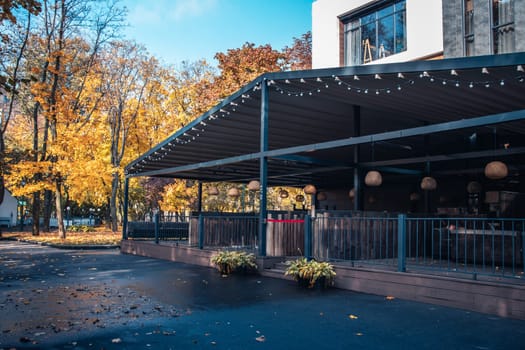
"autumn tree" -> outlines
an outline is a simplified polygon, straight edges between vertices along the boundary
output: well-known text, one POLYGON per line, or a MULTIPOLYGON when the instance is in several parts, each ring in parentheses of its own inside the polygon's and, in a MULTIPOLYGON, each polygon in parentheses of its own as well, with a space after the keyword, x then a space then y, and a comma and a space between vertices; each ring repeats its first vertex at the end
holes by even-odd
MULTIPOLYGON (((65 237, 65 229, 63 223, 63 187, 67 179, 70 167, 70 147, 74 141, 79 129, 90 119, 96 109, 98 98, 94 96, 86 96, 88 78, 93 74, 98 53, 104 44, 116 34, 122 20, 123 13, 114 1, 44 0, 42 4, 42 11, 38 19, 38 28, 32 37, 32 60, 27 63, 26 71, 31 73, 35 80, 31 85, 32 101, 31 113, 33 125, 33 139, 32 158, 18 164, 18 174, 26 172, 25 187, 33 189, 33 234, 39 234, 40 190, 45 190, 46 209, 51 207, 52 194, 55 199, 55 209, 61 237, 65 237)), ((49 218, 50 210, 44 212, 44 219, 49 218)))
POLYGON ((17 97, 22 83, 28 80, 20 78, 20 70, 23 60, 27 44, 31 26, 31 20, 32 16, 38 14, 40 10, 40 3, 30 0, 23 1, 3 1, 0 16, 0 29, 2 27, 0 45, 0 54, 2 57, 0 72, 0 141, 0 205, 3 201, 4 193, 4 178, 7 167, 6 157, 5 136, 8 125, 12 115, 15 110, 17 97))
POLYGON ((257 47, 252 43, 245 43, 240 49, 230 49, 225 53, 218 52, 214 57, 219 61, 218 66, 220 73, 215 86, 221 99, 228 96, 247 83, 264 73, 281 71, 284 66, 284 54, 272 48, 269 44, 257 47))
POLYGON ((312 36, 310 30, 299 38, 293 38, 293 45, 290 47, 286 46, 283 50, 283 53, 285 57, 286 65, 286 70, 304 70, 312 68, 312 36))

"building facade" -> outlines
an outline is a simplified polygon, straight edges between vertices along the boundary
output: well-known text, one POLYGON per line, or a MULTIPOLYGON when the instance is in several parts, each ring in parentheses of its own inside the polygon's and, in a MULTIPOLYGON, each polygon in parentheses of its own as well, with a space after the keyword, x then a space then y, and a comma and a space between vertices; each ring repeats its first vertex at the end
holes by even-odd
POLYGON ((482 55, 499 54, 525 51, 525 1, 521 0, 443 0, 444 57, 478 56, 482 55))
POLYGON ((443 39, 442 0, 337 0, 316 0, 312 6, 312 62, 313 68, 328 68, 378 63, 388 63, 435 58, 441 58, 443 53, 443 39))

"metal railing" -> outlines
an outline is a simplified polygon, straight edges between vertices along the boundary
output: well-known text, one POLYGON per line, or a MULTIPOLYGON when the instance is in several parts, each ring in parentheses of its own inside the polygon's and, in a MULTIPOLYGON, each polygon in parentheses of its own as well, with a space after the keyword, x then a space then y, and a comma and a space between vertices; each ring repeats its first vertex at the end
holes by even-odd
POLYGON ((524 271, 525 249, 525 219, 489 218, 472 218, 407 218, 407 251, 406 260, 407 264, 414 264, 421 268, 444 270, 457 273, 466 273, 475 275, 493 275, 522 278, 524 271))
POLYGON ((200 248, 218 248, 239 249, 256 251, 258 247, 258 233, 259 217, 255 215, 243 214, 213 215, 207 215, 201 214, 198 218, 198 244, 200 248))
MULTIPOLYGON (((466 274, 475 278, 479 275, 524 279, 525 243, 525 219, 487 218, 472 218, 408 217, 404 214, 394 214, 351 212, 324 212, 313 218, 308 215, 302 217, 269 217, 266 240, 271 242, 266 251, 271 255, 285 254, 287 246, 304 245, 292 250, 308 257, 355 266, 370 265, 400 271, 437 272, 449 275, 466 274), (304 231, 302 239, 298 239, 301 234, 300 230, 304 231)), ((215 213, 203 213, 177 222, 129 222, 128 237, 135 239, 146 239, 187 241, 190 246, 217 249, 239 249, 258 252, 259 244, 259 217, 253 214, 215 213)))
POLYGON ((154 240, 157 242, 162 240, 167 241, 173 240, 178 241, 187 241, 189 238, 189 229, 190 217, 180 217, 173 221, 165 221, 160 219, 160 217, 156 216, 153 221, 136 221, 128 223, 128 228, 127 237, 131 239, 140 240, 154 240))
POLYGON ((408 217, 402 214, 395 216, 367 216, 356 214, 340 216, 328 215, 319 216, 312 220, 310 238, 311 248, 305 245, 306 255, 322 260, 348 262, 355 266, 365 265, 387 266, 401 271, 412 270, 430 270, 449 273, 468 274, 475 278, 479 275, 520 278, 524 278, 525 244, 525 219, 451 218, 424 218, 408 217))
POLYGON ((372 264, 396 266, 397 262, 397 217, 377 216, 347 216, 337 217, 325 215, 319 216, 312 220, 312 256, 319 260, 348 261, 372 264))

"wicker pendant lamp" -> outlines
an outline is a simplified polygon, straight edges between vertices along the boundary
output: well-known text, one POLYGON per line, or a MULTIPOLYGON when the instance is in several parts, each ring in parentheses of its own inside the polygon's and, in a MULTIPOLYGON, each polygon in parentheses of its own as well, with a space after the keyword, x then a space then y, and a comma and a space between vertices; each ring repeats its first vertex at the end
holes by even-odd
POLYGON ((432 177, 428 176, 423 178, 420 185, 421 189, 426 191, 435 190, 437 187, 437 183, 435 179, 432 177))
MULTIPOLYGON (((382 176, 380 172, 375 170, 370 170, 366 175, 364 181, 366 185, 372 187, 376 187, 381 186, 382 182, 382 176)), ((372 162, 376 161, 375 160, 375 151, 374 142, 372 145, 372 162)))
POLYGON ((467 184, 467 192, 471 194, 480 193, 482 189, 482 187, 480 183, 476 181, 472 181, 467 184))
POLYGON ((234 187, 233 187, 228 190, 227 194, 229 197, 236 198, 240 196, 240 192, 238 188, 234 187))
POLYGON ((500 161, 493 161, 488 163, 485 167, 484 172, 486 177, 492 180, 497 180, 505 178, 508 174, 508 169, 506 164, 500 161))
POLYGON ((260 188, 260 182, 256 180, 253 180, 248 183, 247 187, 249 191, 258 191, 260 188))
POLYGON ((215 196, 219 194, 219 191, 217 187, 215 186, 211 186, 209 187, 208 188, 208 195, 213 196, 215 196))
POLYGON ((316 193, 316 187, 312 184, 307 184, 303 189, 304 193, 307 194, 311 195, 316 193))
POLYGON ((324 201, 328 198, 327 197, 326 193, 322 192, 318 192, 316 197, 318 201, 324 201))
MULTIPOLYGON (((488 163, 485 167, 484 172, 486 177, 492 180, 497 180, 505 178, 508 174, 508 169, 506 164, 500 161, 495 160, 488 163)), ((493 129, 494 147, 495 151, 497 147, 497 135, 496 128, 493 129)))
POLYGON ((382 182, 382 176, 380 172, 373 170, 367 173, 364 181, 367 186, 376 187, 381 186, 382 182))

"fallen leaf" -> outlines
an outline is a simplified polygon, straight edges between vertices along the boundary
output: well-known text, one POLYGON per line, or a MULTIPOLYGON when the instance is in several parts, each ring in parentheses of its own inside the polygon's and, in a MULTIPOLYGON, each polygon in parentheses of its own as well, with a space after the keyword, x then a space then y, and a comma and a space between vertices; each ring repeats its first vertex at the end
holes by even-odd
POLYGON ((113 340, 112 338, 112 343, 120 343, 123 341, 119 338, 114 338, 113 340))
POLYGON ((352 314, 350 314, 349 317, 351 319, 358 319, 358 316, 356 316, 352 314))
POLYGON ((255 341, 261 342, 265 342, 265 340, 266 340, 264 335, 261 335, 261 336, 254 338, 257 340, 255 341))
POLYGON ((358 336, 362 336, 364 334, 359 332, 354 335, 358 336))
POLYGON ((393 300, 396 298, 392 296, 386 296, 385 299, 388 300, 393 300))

